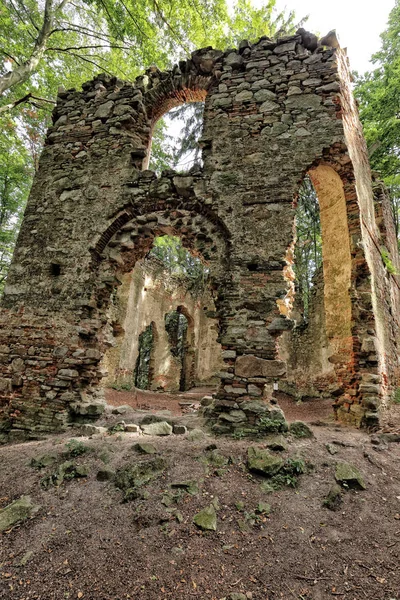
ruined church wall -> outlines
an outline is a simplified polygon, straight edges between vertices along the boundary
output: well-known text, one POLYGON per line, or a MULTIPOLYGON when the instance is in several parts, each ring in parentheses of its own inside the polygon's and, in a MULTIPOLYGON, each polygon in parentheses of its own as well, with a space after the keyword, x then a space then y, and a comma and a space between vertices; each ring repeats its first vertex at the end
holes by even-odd
POLYGON ((179 307, 183 308, 190 320, 188 338, 193 361, 193 372, 188 374, 193 382, 199 384, 213 380, 222 367, 221 348, 217 341, 216 320, 208 318, 206 313, 213 313, 215 309, 214 303, 209 293, 205 291, 198 296, 194 296, 185 288, 184 283, 179 284, 172 278, 162 276, 148 265, 137 263, 131 274, 127 274, 118 294, 116 302, 121 319, 121 333, 112 339, 113 346, 106 353, 103 366, 108 372, 103 385, 128 383, 133 386, 134 374, 139 347, 139 335, 152 322, 154 327, 154 339, 152 362, 154 375, 152 379, 150 389, 168 391, 179 391, 179 383, 181 366, 178 360, 172 355, 165 326, 165 316, 179 307))
MULTIPOLYGON (((324 298, 324 277, 322 267, 315 274, 309 301, 308 318, 305 323, 299 310, 295 316, 299 317, 293 330, 284 333, 279 343, 280 353, 287 363, 287 382, 282 382, 280 389, 288 392, 299 398, 304 396, 313 397, 323 394, 328 395, 338 390, 338 383, 333 364, 328 360, 332 353, 326 330, 326 324, 324 298)), ((294 306, 301 304, 301 300, 297 298, 294 306)))
POLYGON ((351 336, 333 358, 336 373, 346 391, 340 400, 341 417, 359 424, 364 417, 362 376, 376 373, 377 350, 364 359, 359 350, 375 328, 373 311, 368 308, 371 298, 370 268, 365 259, 359 209, 363 193, 355 153, 348 150, 355 141, 345 135, 344 122, 354 118, 354 107, 346 101, 350 86, 337 62, 345 60, 341 49, 310 47, 300 34, 274 41, 262 37, 256 44, 241 43, 238 49, 224 52, 203 49, 164 74, 153 68, 133 85, 103 75, 84 85, 82 91, 68 90, 59 96, 20 233, 3 298, 0 387, 2 407, 13 428, 32 428, 34 423, 64 424, 69 412, 101 395, 101 360, 107 344, 108 306, 119 282, 150 249, 154 237, 162 232, 182 236, 185 245, 203 256, 209 265, 224 360, 217 400, 233 406, 258 397, 269 398, 274 379, 285 376, 286 366, 278 354, 277 339, 291 324, 280 312, 290 304, 287 253, 293 239, 294 197, 306 172, 321 164, 333 169, 342 183, 348 219, 351 260, 351 336), (187 100, 205 99, 204 128, 202 140, 204 168, 185 177, 166 171, 158 178, 145 167, 153 122, 166 110, 187 100))
POLYGON ((382 250, 386 249, 395 270, 399 272, 399 256, 393 218, 387 194, 379 184, 373 186, 366 144, 355 104, 355 100, 350 91, 350 76, 342 54, 338 54, 338 71, 345 84, 342 99, 344 132, 356 179, 356 187, 358 202, 357 212, 361 225, 361 231, 353 232, 353 244, 358 255, 362 253, 365 258, 370 276, 358 289, 359 305, 355 317, 357 323, 364 323, 365 334, 355 341, 356 358, 362 372, 359 387, 364 396, 362 404, 367 410, 375 410, 383 400, 383 407, 388 403, 394 390, 399 384, 399 358, 400 326, 398 318, 400 307, 400 290, 399 277, 389 272, 382 255, 382 250))

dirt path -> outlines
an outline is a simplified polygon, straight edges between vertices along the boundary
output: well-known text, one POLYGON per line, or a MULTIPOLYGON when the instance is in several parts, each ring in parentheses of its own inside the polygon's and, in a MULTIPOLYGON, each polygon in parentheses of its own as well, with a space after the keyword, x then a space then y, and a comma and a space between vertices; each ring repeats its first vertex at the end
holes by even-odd
MULTIPOLYGON (((367 433, 334 426, 314 427, 315 439, 288 439, 288 449, 282 457, 300 458, 313 464, 313 470, 300 476, 297 488, 287 487, 272 493, 263 492, 263 478, 246 469, 246 449, 255 442, 206 436, 193 442, 186 436, 150 437, 124 433, 81 440, 90 450, 73 460, 88 467, 89 476, 46 489, 39 482, 53 467, 39 471, 29 466, 30 460, 44 453, 55 454, 59 463, 65 460, 66 444, 72 434, 53 436, 47 440, 14 445, 0 448, 0 506, 28 493, 42 507, 34 518, 2 535, 0 547, 0 598, 6 600, 122 600, 129 599, 152 600, 183 599, 217 600, 224 598, 263 600, 321 600, 338 598, 342 600, 400 600, 400 444, 373 445, 367 433), (136 453, 131 446, 144 438, 155 445, 158 457, 166 461, 164 472, 146 486, 143 498, 121 504, 123 493, 110 481, 97 481, 96 474, 106 467, 115 471, 128 463, 153 460, 136 453), (334 482, 335 463, 344 460, 356 465, 364 476, 367 490, 343 490, 343 504, 334 513, 322 506, 323 499, 334 482), (194 515, 213 501, 217 509, 217 531, 202 532, 193 523, 194 515), (227 460, 220 468, 211 465, 207 449, 213 443, 227 460), (191 480, 197 482, 198 490, 193 495, 169 486, 191 480), (256 512, 260 502, 269 503, 270 514, 256 512), (332 455, 325 446, 328 442, 336 453, 332 455), (173 496, 170 506, 164 498, 173 496)), ((126 422, 144 413, 133 411, 125 417, 126 422)), ((195 416, 185 415, 186 422, 197 424, 195 416)), ((264 447, 266 442, 260 441, 255 446, 264 447)))

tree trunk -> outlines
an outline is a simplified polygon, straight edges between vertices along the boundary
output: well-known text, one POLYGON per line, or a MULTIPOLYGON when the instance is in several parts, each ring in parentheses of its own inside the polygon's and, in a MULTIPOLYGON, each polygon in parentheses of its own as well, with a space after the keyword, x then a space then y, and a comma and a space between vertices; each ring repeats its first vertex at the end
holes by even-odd
POLYGON ((11 71, 0 77, 0 96, 9 89, 28 80, 34 71, 35 72, 46 50, 48 40, 52 32, 55 14, 69 1, 64 0, 56 7, 53 6, 53 0, 46 0, 44 11, 44 17, 42 26, 35 43, 31 56, 23 63, 11 71))

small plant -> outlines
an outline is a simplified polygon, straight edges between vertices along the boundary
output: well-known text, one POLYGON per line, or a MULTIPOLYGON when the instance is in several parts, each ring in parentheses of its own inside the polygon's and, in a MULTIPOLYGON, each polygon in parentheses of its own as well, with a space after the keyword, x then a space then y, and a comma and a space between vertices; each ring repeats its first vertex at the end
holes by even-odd
POLYGON ((279 472, 267 481, 262 483, 261 486, 262 491, 266 493, 271 493, 275 491, 278 491, 285 487, 290 487, 294 488, 297 487, 299 475, 303 474, 307 471, 309 467, 302 458, 296 458, 292 459, 290 458, 285 461, 285 463, 279 472))
POLYGON ((66 445, 68 452, 71 457, 77 457, 82 455, 89 451, 89 447, 77 440, 73 439, 71 439, 66 445))
POLYGON ((132 383, 126 382, 128 383, 120 383, 122 384, 115 383, 110 386, 113 389, 119 391, 132 391, 132 390, 134 387, 132 383))
POLYGON ((242 430, 235 430, 231 435, 232 438, 238 440, 244 439, 246 436, 246 432, 242 430))
POLYGON ((283 430, 283 423, 279 421, 270 419, 271 418, 265 417, 260 417, 258 420, 257 425, 260 431, 271 433, 277 433, 283 430))
POLYGON ((113 435, 112 434, 125 431, 125 425, 122 423, 116 423, 108 429, 109 434, 113 435))
POLYGON ((400 387, 394 391, 393 398, 393 400, 395 404, 400 404, 400 387))
POLYGON ((381 256, 384 263, 386 269, 389 274, 397 275, 398 273, 390 258, 388 250, 384 247, 382 247, 381 250, 381 256))
POLYGON ((288 458, 290 459, 287 459, 283 468, 284 472, 287 474, 295 475, 295 476, 306 473, 307 468, 306 470, 306 465, 303 459, 299 458, 293 458, 295 459, 288 458))

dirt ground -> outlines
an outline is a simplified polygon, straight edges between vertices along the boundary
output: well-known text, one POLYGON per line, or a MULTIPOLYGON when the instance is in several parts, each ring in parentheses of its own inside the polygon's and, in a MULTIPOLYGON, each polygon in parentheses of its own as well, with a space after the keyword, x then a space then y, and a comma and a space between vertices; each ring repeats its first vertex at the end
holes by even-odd
MULTIPOLYGON (((188 435, 156 437, 122 433, 80 438, 78 429, 40 441, 0 447, 0 507, 5 506, 22 495, 29 495, 42 507, 34 518, 4 533, 0 545, 0 598, 8 600, 60 600, 67 599, 100 600, 186 600, 194 598, 216 600, 240 593, 251 600, 319 600, 336 598, 347 600, 400 600, 400 443, 373 444, 374 438, 364 432, 328 423, 322 426, 312 426, 314 439, 288 439, 288 449, 282 457, 300 457, 313 465, 312 471, 299 476, 298 485, 267 494, 262 488, 263 477, 249 473, 245 462, 249 445, 264 447, 266 442, 214 437, 207 434, 200 440, 191 441, 188 435), (138 441, 151 442, 168 465, 163 474, 147 485, 148 498, 122 503, 122 492, 110 481, 96 480, 97 471, 106 467, 115 470, 129 463, 150 460, 154 457, 138 455, 132 445, 138 441), (90 469, 87 477, 64 482, 58 487, 42 488, 39 481, 55 468, 50 466, 40 471, 29 466, 31 459, 46 453, 56 454, 59 462, 65 461, 66 443, 72 438, 81 440, 90 449, 73 461, 90 469), (321 505, 334 480, 335 464, 340 461, 349 461, 360 469, 365 479, 366 491, 343 490, 341 507, 334 513, 321 505), (163 496, 171 492, 170 484, 189 480, 198 482, 197 494, 182 493, 170 513, 162 502, 163 496), (193 522, 194 515, 213 501, 217 506, 217 531, 199 531, 193 522), (230 459, 228 464, 218 469, 206 463, 207 448, 214 443, 219 453, 230 459), (271 514, 255 514, 259 502, 271 504, 271 514)), ((199 426, 200 418, 195 414, 178 415, 163 398, 160 403, 174 414, 174 422, 185 422, 190 428, 199 426)), ((138 422, 146 412, 136 406, 122 416, 126 423, 138 422)), ((109 425, 121 419, 109 410, 104 423, 109 425)), ((307 413, 303 405, 292 407, 297 419, 299 409, 307 413)), ((322 420, 315 409, 311 422, 322 420)))
MULTIPOLYGON (((158 410, 169 410, 171 414, 178 415, 187 412, 193 412, 191 405, 198 405, 205 395, 212 395, 217 388, 211 387, 196 387, 178 394, 160 393, 138 389, 134 392, 126 391, 118 391, 108 387, 105 391, 106 402, 113 406, 125 405, 154 412, 158 410)), ((326 421, 331 423, 334 419, 332 404, 332 399, 311 398, 301 402, 296 402, 288 395, 280 392, 276 399, 290 421, 301 420, 308 422, 326 421)))
POLYGON ((106 400, 109 405, 116 406, 126 405, 131 407, 154 412, 158 410, 169 410, 173 414, 179 415, 185 410, 189 411, 190 404, 199 404, 202 398, 206 395, 211 395, 215 391, 215 387, 197 387, 190 390, 176 394, 166 393, 161 393, 138 389, 133 392, 116 390, 108 387, 105 391, 106 400))

